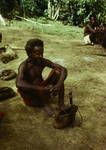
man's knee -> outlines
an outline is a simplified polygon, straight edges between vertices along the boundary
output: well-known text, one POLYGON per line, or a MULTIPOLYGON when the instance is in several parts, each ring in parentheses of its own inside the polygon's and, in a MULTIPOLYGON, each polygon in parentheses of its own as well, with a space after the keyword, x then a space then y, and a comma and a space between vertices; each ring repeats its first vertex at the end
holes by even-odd
MULTIPOLYGON (((60 69, 54 69, 54 75, 57 80, 59 80, 60 77, 62 72, 60 69)), ((64 81, 66 79, 67 75, 67 70, 68 69, 64 68, 64 81)))
POLYGON ((62 72, 58 69, 54 69, 55 75, 55 76, 60 77, 61 73, 62 72))
POLYGON ((52 78, 53 83, 56 84, 58 81, 60 77, 61 73, 62 72, 58 69, 54 69, 53 71, 52 78))

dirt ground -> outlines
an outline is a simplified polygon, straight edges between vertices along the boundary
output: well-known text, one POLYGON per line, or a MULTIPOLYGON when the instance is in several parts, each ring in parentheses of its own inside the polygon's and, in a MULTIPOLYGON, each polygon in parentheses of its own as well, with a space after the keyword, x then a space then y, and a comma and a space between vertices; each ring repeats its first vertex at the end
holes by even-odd
MULTIPOLYGON (((69 127, 61 130, 55 129, 53 126, 53 119, 48 117, 47 116, 44 111, 38 108, 34 108, 26 106, 19 95, 13 98, 0 102, 0 111, 4 111, 6 114, 4 118, 0 124, 0 150, 63 150, 105 150, 106 148, 106 91, 106 57, 100 56, 95 54, 103 54, 104 50, 99 46, 83 46, 82 41, 78 39, 67 38, 62 36, 38 33, 34 30, 9 27, 5 27, 0 29, 3 34, 3 43, 8 43, 13 47, 24 48, 25 43, 28 39, 37 37, 45 41, 45 57, 64 66, 68 69, 68 76, 65 82, 65 103, 69 105, 69 99, 68 94, 71 90, 73 94, 73 100, 75 104, 79 106, 79 109, 83 117, 83 121, 81 126, 76 126, 73 128, 69 127)), ((0 63, 0 69, 14 69, 17 73, 18 66, 26 57, 25 51, 20 49, 15 50, 19 57, 19 58, 12 61, 6 64, 0 63)), ((5 86, 12 87, 16 92, 15 80, 5 81, 0 80, 0 87, 5 86)), ((43 75, 46 76, 48 72, 48 69, 46 69, 43 75)), ((80 119, 78 112, 76 119, 80 119)))

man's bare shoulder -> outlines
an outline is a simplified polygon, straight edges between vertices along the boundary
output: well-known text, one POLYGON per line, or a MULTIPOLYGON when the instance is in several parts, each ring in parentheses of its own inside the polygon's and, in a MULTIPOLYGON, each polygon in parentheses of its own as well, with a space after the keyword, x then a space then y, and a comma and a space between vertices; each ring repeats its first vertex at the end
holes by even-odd
POLYGON ((44 64, 45 66, 48 65, 46 66, 50 65, 50 66, 54 64, 52 61, 46 58, 42 58, 42 64, 44 64))
POLYGON ((24 68, 22 69, 26 68, 27 60, 25 60, 22 62, 21 63, 19 66, 19 68, 24 68))
POLYGON ((45 63, 46 62, 52 63, 53 62, 49 59, 43 57, 42 59, 45 63))

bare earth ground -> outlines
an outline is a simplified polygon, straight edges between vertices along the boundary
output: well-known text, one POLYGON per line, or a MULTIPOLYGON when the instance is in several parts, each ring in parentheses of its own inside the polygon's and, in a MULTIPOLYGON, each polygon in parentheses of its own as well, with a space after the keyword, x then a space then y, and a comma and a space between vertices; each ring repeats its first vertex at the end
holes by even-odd
MULTIPOLYGON (((45 43, 45 57, 64 66, 68 68, 68 76, 65 82, 65 103, 68 104, 69 102, 68 94, 71 90, 73 93, 73 99, 75 104, 78 105, 80 110, 83 117, 83 122, 81 126, 77 126, 73 128, 69 127, 61 130, 55 129, 53 126, 53 119, 47 117, 43 110, 36 108, 29 107, 24 104, 19 95, 11 99, 0 102, 0 111, 5 111, 6 115, 2 122, 0 124, 0 150, 63 150, 105 150, 106 148, 106 92, 106 57, 96 55, 94 54, 103 53, 103 49, 99 46, 83 46, 79 39, 73 39, 55 35, 37 33, 36 31, 28 29, 23 29, 8 27, 1 28, 3 35, 3 42, 11 44, 14 47, 21 47, 23 48, 27 40, 34 37, 41 38, 45 43)), ((18 59, 12 61, 7 64, 0 63, 0 69, 8 68, 14 69, 17 73, 17 69, 21 61, 23 61, 26 57, 24 50, 16 50, 19 57, 18 59)), ((7 86, 12 87, 16 92, 15 80, 5 81, 0 80, 0 86, 7 86)), ((77 113, 77 119, 80 119, 80 117, 77 113)), ((47 73, 47 69, 44 74, 44 77, 47 73)))

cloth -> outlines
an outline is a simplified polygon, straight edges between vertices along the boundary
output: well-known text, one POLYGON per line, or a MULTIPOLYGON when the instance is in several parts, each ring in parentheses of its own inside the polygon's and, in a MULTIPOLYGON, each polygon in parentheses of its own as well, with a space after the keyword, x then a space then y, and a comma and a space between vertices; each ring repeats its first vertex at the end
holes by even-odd
POLYGON ((87 44, 91 44, 90 35, 86 35, 85 37, 84 35, 84 43, 87 44))

